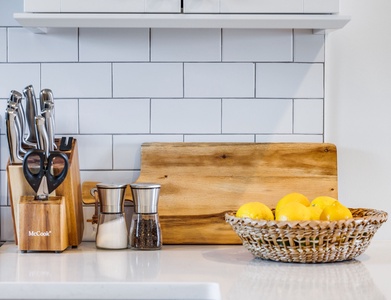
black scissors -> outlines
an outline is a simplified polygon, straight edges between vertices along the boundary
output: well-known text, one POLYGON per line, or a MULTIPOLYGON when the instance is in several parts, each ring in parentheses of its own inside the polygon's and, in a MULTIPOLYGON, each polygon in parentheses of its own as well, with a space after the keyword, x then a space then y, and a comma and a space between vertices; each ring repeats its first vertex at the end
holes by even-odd
POLYGON ((35 199, 40 200, 47 200, 50 194, 65 180, 68 170, 69 163, 67 155, 58 151, 50 151, 47 157, 44 150, 31 149, 25 155, 23 161, 23 171, 26 179, 36 193, 35 199))

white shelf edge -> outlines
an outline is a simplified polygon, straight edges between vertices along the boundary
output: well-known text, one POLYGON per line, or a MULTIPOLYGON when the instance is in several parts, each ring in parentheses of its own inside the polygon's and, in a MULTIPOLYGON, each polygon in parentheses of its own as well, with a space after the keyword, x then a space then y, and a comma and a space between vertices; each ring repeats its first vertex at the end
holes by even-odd
POLYGON ((295 29, 312 29, 315 31, 331 29, 333 30, 342 28, 350 21, 350 17, 346 16, 327 14, 222 14, 187 14, 183 13, 171 14, 145 13, 119 13, 115 14, 71 13, 15 13, 14 17, 23 27, 34 28, 63 28, 67 27, 88 28, 234 28, 295 29))

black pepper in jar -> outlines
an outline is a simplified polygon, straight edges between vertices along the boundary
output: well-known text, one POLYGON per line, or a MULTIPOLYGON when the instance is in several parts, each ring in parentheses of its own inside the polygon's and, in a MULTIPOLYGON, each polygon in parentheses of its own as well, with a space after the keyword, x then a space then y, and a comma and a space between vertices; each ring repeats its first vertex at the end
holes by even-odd
POLYGON ((159 222, 157 214, 144 214, 134 213, 132 217, 132 221, 130 231, 130 244, 131 248, 135 249, 146 250, 153 250, 160 249, 162 244, 161 237, 161 231, 159 222))

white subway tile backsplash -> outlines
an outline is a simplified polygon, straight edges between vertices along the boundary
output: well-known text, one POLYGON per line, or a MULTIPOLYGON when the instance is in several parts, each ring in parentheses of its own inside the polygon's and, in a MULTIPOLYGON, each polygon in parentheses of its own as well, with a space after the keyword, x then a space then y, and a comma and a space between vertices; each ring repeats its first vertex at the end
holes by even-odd
POLYGON ((182 61, 186 62, 193 61, 221 61, 221 29, 171 29, 157 28, 155 29, 151 29, 151 61, 182 61))
POLYGON ((11 62, 74 62, 78 60, 78 41, 77 28, 69 28, 49 29, 48 34, 36 34, 23 28, 8 28, 8 61, 11 62))
POLYGON ((254 64, 250 63, 184 63, 184 96, 189 98, 204 97, 254 97, 254 64))
POLYGON ((139 176, 140 171, 131 171, 127 170, 111 171, 106 170, 102 171, 98 170, 93 170, 95 171, 82 171, 80 172, 81 180, 82 182, 86 181, 90 181, 110 183, 131 183, 135 181, 136 181, 139 176))
POLYGON ((110 133, 114 134, 123 133, 149 133, 150 99, 80 99, 79 102, 80 124, 80 134, 103 134, 110 133), (91 120, 96 120, 95 122, 91 122, 91 120))
POLYGON ((181 63, 115 63, 113 66, 113 93, 114 97, 183 97, 183 67, 181 63))
POLYGON ((292 61, 292 49, 293 45, 292 34, 292 30, 288 29, 283 29, 279 30, 273 29, 223 29, 223 44, 222 51, 223 61, 292 61))
POLYGON ((312 30, 304 29, 295 29, 294 32, 294 62, 324 62, 325 54, 325 35, 319 34, 312 34, 312 30))
POLYGON ((294 99, 294 133, 305 134, 323 134, 323 99, 294 99))
MULTIPOLYGON (((0 169, 2 170, 6 170, 7 163, 9 159, 9 151, 7 142, 7 138, 5 134, 1 134, 0 137, 0 151, 1 149, 0 158, 0 169)), ((2 132, 3 133, 4 133, 3 129, 2 132)))
POLYGON ((34 86, 36 94, 39 94, 40 80, 40 65, 27 63, 19 64, 7 63, 9 64, 0 64, 0 98, 4 98, 8 99, 10 94, 10 90, 16 90, 22 93, 24 88, 30 84, 34 86))
POLYGON ((87 62, 88 61, 149 61, 149 29, 145 28, 79 28, 79 60, 87 62))
POLYGON ((8 194, 7 181, 7 172, 5 171, 0 171, 0 205, 3 206, 7 205, 8 200, 7 199, 8 194))
POLYGON ((7 43, 6 36, 7 38, 7 33, 5 28, 0 28, 0 62, 6 62, 7 58, 7 43))
MULTIPOLYGON (((80 169, 87 170, 112 170, 112 135, 80 135, 75 137, 78 142, 79 155, 80 169)), ((101 120, 96 120, 95 122, 101 122, 101 120)), ((94 122, 92 119, 91 122, 94 122)))
POLYGON ((140 169, 141 155, 141 144, 148 142, 183 142, 183 135, 113 135, 113 152, 114 160, 113 165, 114 169, 118 170, 125 169, 140 169))
POLYGON ((18 22, 13 18, 13 14, 19 12, 23 12, 23 0, 0 0, 0 26, 20 26, 18 22))
POLYGON ((222 133, 265 133, 271 134, 292 133, 292 100, 286 99, 223 99, 222 116, 222 133))
POLYGON ((75 134, 79 133, 79 118, 78 99, 55 99, 55 123, 56 121, 55 128, 57 134, 75 134))
POLYGON ((242 135, 236 134, 238 135, 219 134, 221 135, 185 135, 184 138, 184 142, 237 142, 237 143, 241 142, 245 142, 250 143, 255 141, 254 136, 255 135, 242 135))
POLYGON ((12 207, 8 206, 6 207, 4 206, 0 208, 0 223, 1 221, 0 228, 1 229, 0 236, 2 241, 14 241, 14 233, 13 228, 14 230, 12 215, 11 208, 12 207))
POLYGON ((52 89, 55 97, 62 98, 106 98, 111 97, 112 92, 111 89, 111 63, 45 63, 41 65, 42 72, 42 85, 43 87, 52 89))
MULTIPOLYGON (((33 85, 37 94, 43 88, 53 89, 56 106, 56 136, 74 136, 78 141, 81 181, 93 181, 119 183, 130 183, 136 181, 140 172, 140 144, 148 142, 322 142, 324 112, 323 79, 325 35, 315 35, 309 30, 179 29, 50 29, 47 35, 34 35, 17 25, 10 14, 23 6, 23 0, 0 0, 8 8, 0 10, 0 110, 4 113, 10 91, 14 89, 21 91, 29 84, 33 85), (27 40, 31 48, 25 48, 26 41, 18 48, 19 40, 27 40)), ((4 117, 0 116, 1 135, 0 172, 0 204, 2 208, 2 238, 8 240, 14 239, 10 204, 6 194, 6 167, 8 156, 4 117)), ((195 0, 210 6, 215 2, 207 0, 195 0)))
POLYGON ((151 106, 151 133, 158 134, 174 134, 197 133, 205 134, 212 133, 221 133, 221 99, 152 99, 151 106))
POLYGON ((323 64, 317 63, 309 64, 311 63, 258 63, 256 66, 256 97, 269 98, 323 98, 323 64))
POLYGON ((308 135, 294 134, 291 134, 287 135, 256 135, 256 142, 259 143, 283 142, 295 142, 308 143, 322 143, 323 141, 323 135, 308 135))

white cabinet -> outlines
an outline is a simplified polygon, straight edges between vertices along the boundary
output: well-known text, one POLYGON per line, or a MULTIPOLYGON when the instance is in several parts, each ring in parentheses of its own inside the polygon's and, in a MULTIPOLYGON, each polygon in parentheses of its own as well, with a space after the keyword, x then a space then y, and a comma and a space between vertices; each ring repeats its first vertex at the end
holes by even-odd
POLYGON ((338 13, 339 9, 339 0, 184 0, 184 13, 201 13, 208 12, 231 13, 281 13, 279 14, 287 13, 294 14, 317 13, 338 13))
POLYGON ((24 0, 24 11, 32 13, 48 12, 55 13, 138 13, 159 12, 163 13, 167 12, 172 13, 179 13, 181 10, 181 0, 24 0))
POLYGON ((181 13, 183 4, 183 13, 250 13, 297 14, 318 13, 331 14, 338 13, 339 9, 339 0, 182 0, 182 5, 180 0, 24 0, 24 11, 37 13, 41 12, 64 13, 154 13, 181 13))

